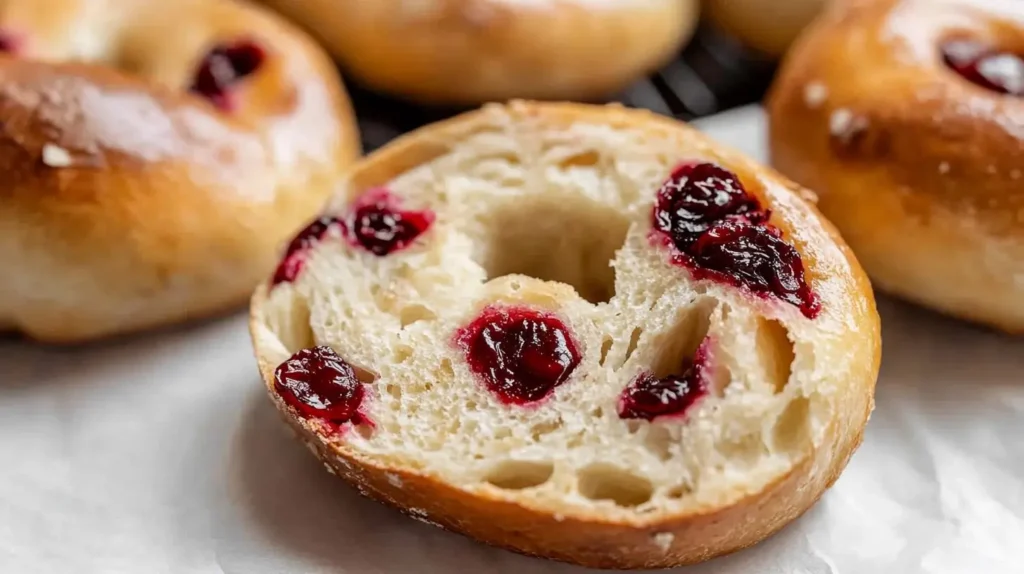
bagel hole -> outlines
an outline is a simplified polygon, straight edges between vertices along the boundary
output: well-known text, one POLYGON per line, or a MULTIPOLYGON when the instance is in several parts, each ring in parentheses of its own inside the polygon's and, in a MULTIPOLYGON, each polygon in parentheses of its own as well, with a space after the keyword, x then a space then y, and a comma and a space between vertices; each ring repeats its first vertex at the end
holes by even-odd
POLYGON ((666 333, 658 337, 655 342, 656 350, 651 366, 652 376, 659 378, 684 375, 692 358, 701 344, 707 336, 710 328, 710 318, 716 304, 713 299, 702 299, 695 304, 681 311, 677 318, 675 326, 666 333))
POLYGON ((647 479, 608 463, 594 463, 578 471, 578 490, 581 495, 592 500, 609 500, 622 507, 634 507, 648 502, 653 495, 653 484, 647 479))
POLYGON ((549 481, 554 472, 553 462, 547 461, 506 460, 499 463, 488 472, 484 480, 492 485, 507 490, 521 490, 540 486, 549 481))
POLYGON ((757 347, 761 355, 768 383, 776 394, 782 392, 790 379, 792 374, 792 366, 795 360, 795 349, 787 328, 776 320, 761 318, 758 326, 757 347))
POLYGON ((624 244, 630 221, 627 215, 595 201, 573 197, 573 201, 554 193, 538 196, 518 197, 512 202, 495 208, 483 222, 485 228, 492 230, 482 264, 489 280, 508 275, 524 275, 547 281, 559 282, 573 287, 580 296, 594 304, 609 301, 615 292, 615 273, 611 263, 620 247, 624 244))
POLYGON ((801 396, 789 403, 776 420, 772 435, 772 445, 776 451, 793 453, 802 451, 810 444, 810 401, 805 397, 801 396))

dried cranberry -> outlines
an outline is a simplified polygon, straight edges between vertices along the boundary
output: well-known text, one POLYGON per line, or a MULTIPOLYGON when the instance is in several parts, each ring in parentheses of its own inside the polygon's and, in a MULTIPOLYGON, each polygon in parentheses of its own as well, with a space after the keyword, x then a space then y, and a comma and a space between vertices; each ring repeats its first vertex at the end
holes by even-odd
POLYGON ((406 211, 399 208, 399 199, 385 189, 379 188, 368 191, 357 200, 348 226, 350 237, 355 244, 378 256, 386 256, 407 246, 428 229, 436 218, 430 210, 418 211, 406 211))
POLYGON ((7 30, 0 30, 0 52, 11 54, 15 54, 21 51, 26 39, 20 34, 7 30))
POLYGON ((190 90, 207 98, 221 109, 230 110, 236 105, 231 92, 232 87, 242 79, 256 72, 262 65, 267 55, 262 46, 251 40, 239 40, 234 42, 216 45, 205 55, 197 66, 190 90))
POLYGON ((543 399, 557 387, 565 382, 580 362, 581 356, 567 326, 558 317, 523 307, 492 307, 485 308, 479 317, 457 334, 456 341, 464 350, 471 370, 503 403, 522 405, 543 399))
POLYGON ((744 287, 759 295, 771 295, 800 308, 805 316, 812 318, 820 311, 819 301, 806 283, 803 263, 796 249, 781 239, 774 228, 741 221, 725 221, 716 225, 703 234, 693 246, 691 256, 696 266, 695 273, 698 277, 704 275, 735 285, 744 287))
POLYGON ((295 280, 303 268, 310 248, 323 237, 331 226, 341 222, 336 218, 325 216, 314 221, 296 235, 294 239, 289 243, 284 256, 277 268, 272 279, 271 286, 284 282, 291 282, 295 280))
POLYGON ((659 417, 683 415, 694 404, 707 393, 707 385, 705 373, 707 367, 709 338, 705 340, 699 348, 693 360, 684 360, 681 374, 657 378, 649 373, 642 373, 633 380, 623 393, 619 402, 618 413, 620 418, 653 420, 659 417))
POLYGON ((942 56, 946 64, 957 73, 972 83, 1000 93, 1018 96, 1024 95, 1024 60, 1015 54, 990 48, 979 42, 966 39, 956 39, 945 42, 941 47, 942 56))
POLYGON ((743 216, 756 223, 767 219, 756 198, 746 192, 735 174, 717 165, 710 163, 686 163, 677 167, 659 189, 653 213, 653 227, 667 236, 678 249, 686 251, 698 237, 715 223, 728 217, 743 216))
POLYGON ((298 351, 275 370, 275 388, 285 402, 304 417, 324 419, 332 423, 339 424, 351 421, 363 422, 358 410, 365 396, 364 387, 357 378, 352 367, 329 347, 319 346, 298 351))

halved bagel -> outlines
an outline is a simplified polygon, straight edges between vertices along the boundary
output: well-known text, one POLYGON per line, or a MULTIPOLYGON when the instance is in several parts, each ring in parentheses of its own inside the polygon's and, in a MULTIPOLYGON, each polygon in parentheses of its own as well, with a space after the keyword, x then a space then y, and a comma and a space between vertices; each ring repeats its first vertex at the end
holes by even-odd
POLYGON ((878 317, 868 282, 853 256, 798 186, 676 121, 620 107, 515 102, 491 106, 411 133, 368 157, 349 173, 329 211, 295 239, 273 279, 257 291, 252 302, 251 331, 261 372, 274 405, 328 468, 367 494, 417 518, 520 552, 596 567, 665 567, 700 561, 756 543, 804 512, 837 477, 858 444, 870 411, 880 354, 878 317))

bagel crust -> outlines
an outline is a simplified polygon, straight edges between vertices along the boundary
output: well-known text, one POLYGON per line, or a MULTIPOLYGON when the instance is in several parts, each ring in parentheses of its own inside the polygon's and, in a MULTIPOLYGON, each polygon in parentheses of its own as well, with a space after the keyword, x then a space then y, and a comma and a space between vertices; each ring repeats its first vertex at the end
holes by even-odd
POLYGON ((0 0, 0 34, 9 53, 0 58, 0 193, 0 328, 48 342, 79 342, 219 313, 242 303, 271 268, 280 245, 321 207, 340 171, 358 156, 359 144, 348 99, 327 56, 299 31, 263 10, 230 0, 186 0, 173 4, 148 0, 124 0, 102 3, 85 0, 0 0), (215 46, 238 41, 255 42, 265 53, 261 65, 229 92, 231 105, 224 109, 189 89, 202 60, 215 46))
POLYGON ((378 0, 363 2, 328 0, 261 0, 311 30, 325 44, 350 75, 371 88, 426 103, 471 104, 520 98, 586 100, 609 96, 666 62, 690 37, 697 22, 698 0, 425 0, 414 2, 399 0, 378 0))
POLYGON ((952 39, 965 39, 1002 51, 1024 55, 1024 4, 1010 1, 952 0, 862 0, 838 2, 807 31, 786 58, 769 96, 771 163, 783 173, 820 194, 820 209, 836 224, 879 289, 945 313, 1014 333, 1024 333, 1024 100, 968 82, 943 61, 942 45, 952 39))
MULTIPOLYGON (((439 200, 436 225, 405 250, 378 258, 329 237, 313 248, 304 271, 293 281, 259 287, 253 298, 250 327, 259 367, 270 396, 287 423, 328 468, 363 493, 419 519, 498 547, 593 568, 656 568, 695 563, 758 543, 806 511, 837 478, 860 441, 871 409, 880 356, 878 318, 868 281, 842 240, 810 203, 813 197, 784 178, 674 120, 622 107, 519 102, 491 106, 409 133, 360 161, 347 175, 329 214, 370 190, 387 188, 418 207, 439 200), (693 296, 710 304, 696 322, 676 305, 688 305, 687 276, 646 240, 651 197, 674 163, 693 160, 713 162, 736 173, 771 213, 772 222, 798 250, 822 307, 812 320, 788 303, 755 301, 732 289, 703 282, 693 296), (583 358, 572 377, 543 401, 527 407, 503 403, 474 380, 451 336, 484 306, 504 301, 543 307, 567 320, 583 358), (623 420, 614 404, 632 373, 657 361, 693 328, 707 330, 705 341, 716 341, 714 367, 726 380, 683 419, 623 420), (369 424, 348 425, 340 431, 303 416, 284 399, 275 372, 296 350, 326 344, 365 375, 369 424), (458 250, 485 261, 489 232, 509 239, 490 255, 515 257, 528 252, 550 257, 570 242, 622 236, 627 238, 603 248, 615 261, 614 291, 604 303, 586 300, 605 262, 566 283, 521 274, 482 277, 458 250), (598 224, 579 195, 632 204, 598 224), (572 224, 543 221, 545 210, 567 205, 580 210, 572 224), (501 195, 523 182, 535 187, 500 208, 501 195), (544 208, 513 224, 512 212, 536 202, 544 208), (506 235, 514 224, 535 235, 555 231, 532 245, 528 235, 506 235), (490 208, 509 228, 481 222, 490 208), (341 298, 364 291, 374 296, 347 304, 341 298), (407 305, 392 318, 379 311, 392 305, 407 305), (422 299, 409 299, 406 282, 416 285, 422 299), (477 210, 472 217, 460 221, 459 209, 477 210), (524 472, 494 475, 495 466, 524 472), (506 186, 480 192, 491 180, 506 186), (483 234, 465 242, 458 234, 483 234)), ((532 265, 552 275, 580 265, 573 258, 546 267, 536 259, 532 265)), ((587 243, 583 251, 593 257, 596 243, 587 243)))

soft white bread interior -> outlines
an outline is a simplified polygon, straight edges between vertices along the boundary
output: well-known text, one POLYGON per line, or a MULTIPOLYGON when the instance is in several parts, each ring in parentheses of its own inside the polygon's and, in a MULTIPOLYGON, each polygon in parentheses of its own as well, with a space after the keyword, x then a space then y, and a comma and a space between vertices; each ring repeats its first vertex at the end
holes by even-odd
POLYGON ((260 368, 275 405, 328 467, 369 495, 402 508, 411 515, 490 543, 537 555, 598 567, 663 567, 699 561, 756 543, 805 511, 836 478, 860 441, 870 410, 880 354, 878 317, 867 279, 841 240, 795 184, 677 122, 645 112, 614 107, 514 102, 507 106, 494 105, 409 134, 363 160, 348 176, 331 210, 340 211, 365 190, 383 185, 412 207, 434 209, 438 221, 412 247, 380 258, 329 236, 315 246, 296 282, 260 288, 253 298, 251 330, 260 368), (791 304, 754 297, 739 289, 692 277, 649 241, 651 207, 657 190, 676 164, 689 160, 711 161, 731 169, 772 212, 771 221, 802 256, 810 284, 821 300, 821 314, 810 320, 791 304), (523 304, 555 313, 572 329, 582 356, 579 368, 545 400, 527 407, 504 404, 475 379, 452 335, 489 304, 523 304), (326 344, 359 370, 368 386, 368 423, 338 434, 297 415, 274 390, 274 370, 295 351, 326 344), (691 356, 707 336, 710 343, 710 393, 682 418, 623 421, 616 412, 621 392, 640 371, 666 375, 691 356))

